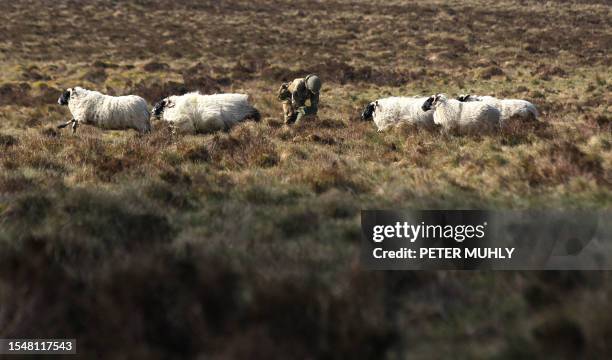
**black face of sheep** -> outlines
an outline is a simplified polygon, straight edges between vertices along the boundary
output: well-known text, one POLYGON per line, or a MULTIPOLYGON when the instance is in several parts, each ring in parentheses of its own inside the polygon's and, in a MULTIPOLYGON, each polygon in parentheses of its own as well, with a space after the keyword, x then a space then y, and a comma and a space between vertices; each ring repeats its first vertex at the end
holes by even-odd
POLYGON ((58 100, 58 104, 63 106, 68 105, 70 97, 70 90, 65 90, 58 100))
POLYGON ((166 100, 162 100, 155 104, 153 109, 152 111, 154 116, 156 117, 160 117, 162 114, 165 108, 167 103, 166 100))
POLYGON ((432 109, 433 103, 435 99, 435 96, 430 96, 423 104, 421 108, 422 108, 423 111, 427 111, 432 109))
POLYGON ((361 119, 364 121, 368 121, 368 120, 372 119, 373 115, 374 112, 376 107, 375 103, 369 103, 364 109, 361 115, 361 119))

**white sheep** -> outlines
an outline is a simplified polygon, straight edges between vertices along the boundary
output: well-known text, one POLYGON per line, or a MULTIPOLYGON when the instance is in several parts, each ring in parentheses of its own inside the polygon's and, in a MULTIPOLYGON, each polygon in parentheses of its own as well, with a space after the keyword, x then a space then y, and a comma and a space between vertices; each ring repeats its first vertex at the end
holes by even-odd
POLYGON ((427 97, 388 97, 369 103, 362 112, 362 120, 374 119, 373 120, 377 127, 379 132, 387 130, 390 127, 403 122, 430 129, 434 127, 433 115, 433 111, 423 111, 422 106, 427 97))
POLYGON ((63 128, 71 124, 74 133, 79 124, 90 124, 105 129, 127 129, 131 128, 141 132, 149 132, 151 129, 147 102, 141 97, 133 95, 115 97, 103 94, 99 92, 89 90, 79 87, 66 89, 58 100, 58 104, 68 106, 73 118, 64 124, 57 126, 63 128))
POLYGON ((480 96, 465 94, 467 95, 461 95, 456 99, 462 102, 466 102, 481 101, 489 104, 497 108, 501 113, 501 119, 502 123, 511 118, 517 118, 525 120, 537 120, 539 114, 537 109, 534 104, 525 100, 517 99, 500 99, 489 96, 480 96))
POLYGON ((154 116, 170 123, 175 130, 184 133, 199 133, 210 132, 220 130, 227 130, 236 124, 246 119, 252 119, 259 122, 260 114, 248 101, 248 95, 244 94, 225 94, 203 95, 197 92, 193 92, 179 96, 171 96, 162 100, 156 104, 153 110, 154 116))
POLYGON ((463 102, 453 99, 448 99, 444 94, 439 94, 430 96, 422 105, 423 111, 434 109, 433 119, 435 124, 441 125, 444 130, 457 129, 463 131, 484 131, 498 129, 500 128, 500 111, 493 106, 484 102, 463 102))

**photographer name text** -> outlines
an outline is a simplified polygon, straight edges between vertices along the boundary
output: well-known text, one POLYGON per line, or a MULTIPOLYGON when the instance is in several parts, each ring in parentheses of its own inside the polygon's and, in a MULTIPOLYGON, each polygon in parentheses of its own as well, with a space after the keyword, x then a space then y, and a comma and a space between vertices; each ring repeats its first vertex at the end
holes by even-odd
POLYGON ((417 249, 403 248, 395 250, 385 250, 381 248, 375 248, 373 251, 373 257, 377 259, 511 259, 516 248, 428 248, 421 248, 417 249))

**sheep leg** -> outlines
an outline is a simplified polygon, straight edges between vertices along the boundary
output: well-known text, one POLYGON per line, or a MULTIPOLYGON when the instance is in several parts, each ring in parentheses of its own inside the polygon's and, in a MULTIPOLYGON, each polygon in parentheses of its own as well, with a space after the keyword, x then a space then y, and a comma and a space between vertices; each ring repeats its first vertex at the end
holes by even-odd
POLYGON ((67 122, 63 124, 58 125, 57 128, 64 128, 71 124, 72 124, 77 120, 73 119, 72 119, 67 122))
POLYGON ((74 119, 73 121, 72 130, 73 134, 76 133, 76 130, 79 125, 78 124, 78 120, 74 119))

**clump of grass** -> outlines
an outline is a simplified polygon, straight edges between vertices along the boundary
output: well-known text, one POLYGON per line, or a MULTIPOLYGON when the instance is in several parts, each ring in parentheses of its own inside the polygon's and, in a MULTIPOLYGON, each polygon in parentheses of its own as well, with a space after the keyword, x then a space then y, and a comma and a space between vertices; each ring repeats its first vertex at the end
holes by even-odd
POLYGON ((11 135, 5 134, 0 134, 0 146, 5 147, 9 147, 18 144, 18 142, 17 138, 11 135))
POLYGON ((277 152, 276 147, 260 129, 256 124, 245 124, 234 128, 229 134, 216 134, 211 137, 203 147, 198 148, 197 154, 205 154, 213 165, 220 167, 230 168, 267 167, 275 166, 279 160, 279 156, 277 152))
POLYGON ((581 176, 592 179, 600 183, 606 183, 607 181, 604 176, 604 171, 600 158, 594 155, 586 154, 578 148, 575 144, 568 142, 553 142, 547 149, 546 157, 536 159, 532 157, 525 158, 523 164, 529 183, 533 186, 538 186, 564 183, 574 178, 581 176))
POLYGON ((500 76, 505 75, 505 73, 500 67, 492 65, 488 67, 484 68, 478 72, 478 75, 481 79, 488 80, 495 76, 500 76))
POLYGON ((333 188, 337 188, 357 192, 367 191, 369 187, 368 182, 359 176, 359 171, 352 167, 342 160, 324 157, 320 159, 317 166, 313 166, 302 169, 302 173, 299 177, 299 181, 306 183, 317 193, 322 193, 333 188))
POLYGON ((503 123, 501 131, 500 138, 502 145, 511 146, 515 146, 523 144, 530 144, 541 139, 551 139, 554 135, 550 124, 540 121, 526 121, 517 118, 515 119, 509 119, 503 123))

